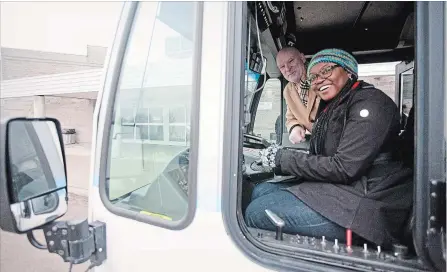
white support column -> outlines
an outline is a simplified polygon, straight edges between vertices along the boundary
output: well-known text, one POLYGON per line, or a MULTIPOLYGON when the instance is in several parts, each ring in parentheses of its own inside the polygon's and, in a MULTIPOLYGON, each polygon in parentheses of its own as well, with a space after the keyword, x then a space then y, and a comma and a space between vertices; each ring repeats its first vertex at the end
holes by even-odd
POLYGON ((40 96, 34 96, 34 117, 38 118, 43 117, 45 117, 45 96, 44 96, 38 95, 40 96))

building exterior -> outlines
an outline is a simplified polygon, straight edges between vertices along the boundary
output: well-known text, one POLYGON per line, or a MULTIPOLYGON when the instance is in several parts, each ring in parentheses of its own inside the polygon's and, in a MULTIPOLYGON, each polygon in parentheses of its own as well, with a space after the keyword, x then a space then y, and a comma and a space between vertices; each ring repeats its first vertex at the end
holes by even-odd
POLYGON ((102 71, 107 50, 105 47, 87 46, 87 55, 75 55, 8 48, 1 48, 0 117, 2 118, 23 116, 27 117, 40 116, 54 117, 60 121, 63 128, 72 128, 76 130, 76 145, 67 145, 65 149, 66 152, 69 192, 87 196, 87 191, 90 156, 90 147, 92 132, 92 118, 102 71))
POLYGON ((87 46, 87 55, 77 55, 29 50, 1 47, 2 65, 2 80, 7 80, 32 77, 36 76, 58 74, 78 71, 102 68, 104 64, 105 57, 107 48, 94 46, 87 46))

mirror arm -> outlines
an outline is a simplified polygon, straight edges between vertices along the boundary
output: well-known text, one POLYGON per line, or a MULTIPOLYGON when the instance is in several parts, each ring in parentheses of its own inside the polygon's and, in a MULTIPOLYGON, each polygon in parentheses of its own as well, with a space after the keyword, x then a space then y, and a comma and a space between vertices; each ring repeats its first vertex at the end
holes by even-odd
POLYGON ((39 249, 47 249, 47 246, 39 243, 35 238, 33 233, 31 229, 30 231, 27 232, 27 237, 29 242, 35 247, 39 249))

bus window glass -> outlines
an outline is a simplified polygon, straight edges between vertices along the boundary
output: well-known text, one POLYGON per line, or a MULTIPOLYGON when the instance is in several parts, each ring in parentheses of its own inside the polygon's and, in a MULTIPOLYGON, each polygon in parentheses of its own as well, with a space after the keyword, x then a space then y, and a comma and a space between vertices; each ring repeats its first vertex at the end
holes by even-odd
POLYGON ((255 122, 253 130, 254 134, 260 136, 269 141, 276 142, 276 139, 280 139, 279 134, 281 134, 281 124, 280 120, 281 116, 281 83, 279 79, 272 78, 267 81, 262 91, 262 92, 257 109, 255 122))
POLYGON ((406 115, 407 118, 409 114, 409 112, 413 106, 413 97, 414 79, 413 68, 400 74, 400 81, 401 87, 400 85, 401 95, 401 107, 402 114, 406 115))
POLYGON ((109 199, 114 205, 146 215, 173 221, 182 219, 188 211, 188 180, 191 112, 193 75, 193 62, 195 7, 194 2, 174 3, 143 2, 139 5, 124 59, 114 107, 114 113, 110 143, 108 183, 106 187, 109 199))

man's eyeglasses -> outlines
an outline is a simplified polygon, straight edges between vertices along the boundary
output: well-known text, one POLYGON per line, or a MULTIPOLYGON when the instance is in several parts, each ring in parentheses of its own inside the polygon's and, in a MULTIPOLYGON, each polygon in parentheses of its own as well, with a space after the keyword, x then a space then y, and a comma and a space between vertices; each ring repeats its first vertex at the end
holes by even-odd
POLYGON ((320 70, 318 74, 310 74, 307 80, 311 85, 315 84, 316 80, 319 78, 323 80, 327 79, 328 78, 332 75, 332 71, 336 68, 341 66, 337 64, 336 65, 328 66, 326 66, 320 70))

